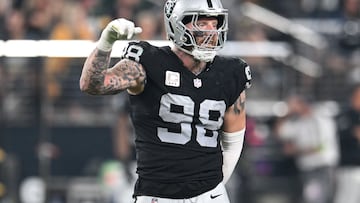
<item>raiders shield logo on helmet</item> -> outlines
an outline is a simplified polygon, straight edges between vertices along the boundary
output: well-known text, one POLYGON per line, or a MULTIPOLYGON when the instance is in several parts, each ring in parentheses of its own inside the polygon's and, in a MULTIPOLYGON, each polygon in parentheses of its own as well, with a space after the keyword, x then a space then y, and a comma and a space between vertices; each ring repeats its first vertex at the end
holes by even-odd
POLYGON ((175 6, 177 0, 168 0, 166 3, 164 9, 165 7, 165 11, 164 11, 167 18, 169 18, 171 15, 175 6))

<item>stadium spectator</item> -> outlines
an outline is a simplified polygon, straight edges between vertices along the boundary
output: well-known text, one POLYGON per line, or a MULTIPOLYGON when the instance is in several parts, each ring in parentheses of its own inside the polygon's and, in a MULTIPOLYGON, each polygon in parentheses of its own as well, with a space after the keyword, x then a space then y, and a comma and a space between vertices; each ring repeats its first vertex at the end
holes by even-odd
POLYGON ((7 28, 5 24, 5 18, 7 13, 10 9, 9 1, 0 1, 0 40, 5 39, 6 28, 7 28))
POLYGON ((287 100, 289 112, 287 116, 280 119, 277 125, 276 130, 278 138, 283 142, 283 150, 285 154, 295 157, 297 166, 301 174, 303 199, 305 203, 330 203, 333 197, 335 182, 335 171, 338 161, 339 154, 336 133, 336 127, 333 118, 318 114, 313 108, 309 100, 300 95, 291 95, 287 100))
POLYGON ((340 10, 339 8, 340 2, 339 0, 320 0, 316 1, 308 0, 301 0, 300 5, 300 6, 303 11, 305 15, 305 16, 315 18, 326 18, 335 16, 339 16, 340 10))
POLYGON ((356 84, 360 83, 360 46, 359 49, 356 51, 355 51, 352 53, 349 61, 350 61, 350 66, 353 68, 351 69, 353 70, 349 71, 347 79, 351 84, 356 84))
POLYGON ((128 19, 133 20, 136 18, 136 14, 137 8, 140 4, 142 2, 139 0, 117 0, 113 1, 115 2, 112 8, 112 19, 117 18, 124 18, 128 19))
POLYGON ((53 11, 51 7, 51 2, 48 0, 31 0, 27 1, 22 1, 23 11, 25 14, 26 18, 26 22, 27 34, 29 39, 38 39, 36 40, 44 39, 48 39, 49 34, 52 28, 53 23, 57 20, 55 18, 54 20, 54 15, 53 11))
POLYGON ((343 10, 341 18, 340 18, 342 26, 342 30, 339 36, 338 36, 340 43, 341 47, 346 51, 350 52, 349 55, 353 51, 360 48, 360 0, 344 0, 343 3, 343 10))
POLYGON ((350 95, 348 104, 346 106, 340 113, 337 118, 338 130, 339 141, 340 145, 340 162, 338 171, 337 175, 338 179, 337 186, 337 190, 334 203, 358 203, 360 200, 360 193, 359 195, 360 187, 360 85, 358 84, 354 86, 354 87, 350 95))
POLYGON ((27 38, 26 34, 26 30, 25 23, 26 22, 25 17, 22 11, 17 9, 11 9, 8 13, 5 18, 5 29, 6 27, 5 35, 6 35, 4 39, 9 39, 13 40, 20 39, 25 39, 27 38))
MULTIPOLYGON (((72 1, 65 1, 63 5, 59 8, 62 12, 61 17, 58 21, 54 26, 49 35, 49 39, 54 40, 94 40, 97 35, 97 30, 94 30, 92 25, 89 20, 87 11, 80 2, 72 1)), ((75 73, 80 70, 76 68, 79 64, 83 62, 78 59, 58 57, 60 58, 52 57, 45 60, 45 69, 47 89, 47 99, 52 103, 57 104, 62 98, 64 89, 71 86, 70 84, 74 82, 71 78, 72 73, 75 73)), ((68 88, 71 92, 74 89, 68 88)), ((76 91, 71 95, 76 95, 76 91)))
POLYGON ((161 32, 163 27, 157 22, 163 18, 157 14, 154 10, 145 10, 139 12, 136 17, 135 24, 139 25, 138 26, 143 28, 142 32, 137 36, 136 35, 136 39, 141 40, 160 40, 165 38, 161 36, 162 32, 161 32))
POLYGON ((343 7, 344 17, 348 18, 349 19, 358 20, 360 17, 360 1, 358 0, 344 0, 343 3, 344 4, 343 7))
MULTIPOLYGON (((3 59, 3 65, 4 81, 3 85, 4 93, 4 98, 3 102, 4 106, 4 112, 9 121, 13 121, 15 120, 20 121, 24 117, 23 114, 26 110, 28 112, 34 109, 32 106, 26 104, 28 101, 30 105, 33 101, 24 99, 27 96, 34 96, 36 89, 36 71, 25 68, 34 65, 32 59, 25 57, 7 57, 3 59)), ((10 9, 7 13, 5 19, 6 31, 4 35, 6 40, 17 40, 28 39, 27 31, 25 25, 25 18, 24 14, 21 10, 17 9, 10 9)))

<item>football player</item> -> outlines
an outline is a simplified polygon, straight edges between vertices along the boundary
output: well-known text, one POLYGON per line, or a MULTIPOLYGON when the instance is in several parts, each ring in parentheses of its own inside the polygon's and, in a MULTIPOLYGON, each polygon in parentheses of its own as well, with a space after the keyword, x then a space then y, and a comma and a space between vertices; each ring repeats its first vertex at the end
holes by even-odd
POLYGON ((115 94, 125 90, 130 94, 131 116, 136 136, 135 141, 136 147, 138 179, 134 191, 135 203, 141 203, 160 202, 158 203, 199 202, 205 203, 218 202, 225 203, 229 202, 224 185, 231 175, 240 156, 244 140, 245 126, 245 89, 250 87, 251 75, 249 66, 242 59, 218 56, 216 52, 223 47, 226 40, 228 28, 228 10, 224 9, 220 0, 168 0, 164 7, 164 20, 167 36, 172 41, 174 46, 157 47, 145 41, 131 41, 124 50, 122 59, 114 66, 109 68, 112 46, 116 40, 129 39, 142 30, 126 19, 118 19, 111 21, 103 31, 95 49, 85 61, 80 81, 80 87, 82 91, 95 95, 115 94))

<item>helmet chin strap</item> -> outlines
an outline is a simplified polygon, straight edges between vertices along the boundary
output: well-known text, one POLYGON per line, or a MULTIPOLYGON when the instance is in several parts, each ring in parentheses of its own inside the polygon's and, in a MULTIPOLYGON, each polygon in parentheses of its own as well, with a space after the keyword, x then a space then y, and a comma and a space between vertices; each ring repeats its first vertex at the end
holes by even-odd
POLYGON ((174 43, 175 47, 176 47, 182 51, 192 56, 197 60, 203 61, 206 62, 212 62, 215 57, 217 53, 217 51, 215 50, 201 50, 194 48, 192 49, 194 50, 189 50, 189 47, 188 49, 183 46, 177 45, 179 44, 174 43))
POLYGON ((217 51, 213 50, 199 50, 195 48, 191 51, 181 46, 175 44, 175 46, 179 48, 182 51, 194 57, 195 59, 206 62, 212 62, 215 57, 217 53, 217 51))
POLYGON ((192 54, 196 60, 197 59, 201 61, 208 62, 214 61, 213 60, 216 55, 216 51, 211 51, 199 50, 195 49, 191 52, 191 56, 192 54))

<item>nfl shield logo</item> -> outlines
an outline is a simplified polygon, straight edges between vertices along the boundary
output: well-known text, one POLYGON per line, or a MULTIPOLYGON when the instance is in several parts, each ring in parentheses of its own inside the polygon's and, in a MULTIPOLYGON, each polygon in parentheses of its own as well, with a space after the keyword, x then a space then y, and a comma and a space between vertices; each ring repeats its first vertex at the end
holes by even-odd
POLYGON ((156 198, 152 198, 151 203, 158 203, 158 199, 156 198))
POLYGON ((202 86, 202 82, 201 79, 196 78, 196 79, 193 80, 194 84, 194 87, 199 88, 202 86))

